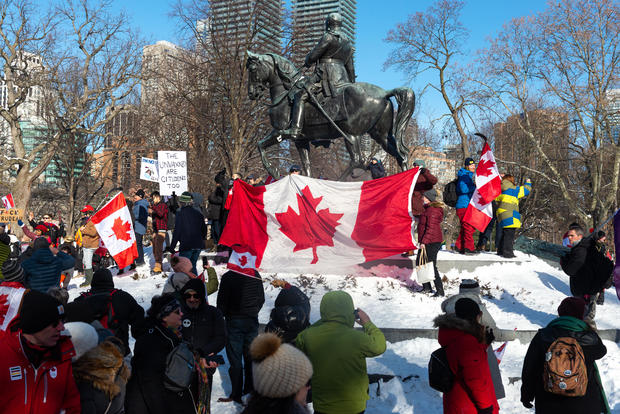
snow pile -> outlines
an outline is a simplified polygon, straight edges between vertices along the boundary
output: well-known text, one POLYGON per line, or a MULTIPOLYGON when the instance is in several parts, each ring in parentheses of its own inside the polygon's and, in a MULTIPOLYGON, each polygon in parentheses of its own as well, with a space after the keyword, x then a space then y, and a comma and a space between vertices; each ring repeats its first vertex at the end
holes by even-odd
MULTIPOLYGON (((415 292, 417 286, 411 279, 412 270, 382 264, 368 269, 357 268, 354 275, 263 274, 266 302, 259 315, 260 323, 267 323, 275 299, 280 290, 267 283, 275 278, 283 279, 301 288, 311 298, 311 321, 319 320, 319 304, 324 293, 333 290, 345 290, 351 294, 356 306, 366 311, 377 326, 388 328, 430 328, 434 317, 441 312, 440 307, 442 299, 415 292)), ((486 306, 500 328, 530 330, 543 327, 556 316, 557 305, 569 294, 568 277, 561 271, 534 257, 517 252, 518 257, 511 262, 500 262, 492 255, 470 256, 471 260, 485 259, 490 263, 471 272, 452 270, 444 275, 446 295, 457 294, 460 280, 466 278, 479 280, 486 306)), ((368 360, 368 374, 395 375, 393 379, 371 384, 367 413, 442 413, 441 394, 428 387, 427 366, 429 354, 439 346, 435 340, 420 338, 396 343, 388 343, 387 351, 380 357, 368 360)), ((522 362, 528 345, 513 340, 508 345, 500 367, 507 396, 499 402, 502 413, 520 413, 527 412, 520 403, 520 381, 522 362)), ((608 353, 598 364, 603 382, 613 413, 620 414, 620 347, 616 342, 605 341, 608 353)), ((141 270, 139 278, 115 277, 116 287, 130 292, 143 307, 148 308, 152 296, 161 292, 165 279, 162 275, 145 276, 141 270)), ((226 395, 231 390, 226 366, 221 366, 214 377, 212 400, 212 413, 217 414, 241 413, 241 407, 232 403, 218 403, 216 399, 226 395)), ((616 318, 620 311, 620 304, 612 289, 606 292, 605 306, 598 306, 596 319, 599 329, 615 329, 619 328, 616 318)), ((78 279, 71 285, 70 292, 72 300, 81 290, 74 287, 82 281, 78 279)), ((225 266, 216 266, 218 276, 226 271, 225 266)), ((208 298, 214 306, 217 297, 217 292, 208 298)), ((150 256, 150 248, 144 252, 150 256)))

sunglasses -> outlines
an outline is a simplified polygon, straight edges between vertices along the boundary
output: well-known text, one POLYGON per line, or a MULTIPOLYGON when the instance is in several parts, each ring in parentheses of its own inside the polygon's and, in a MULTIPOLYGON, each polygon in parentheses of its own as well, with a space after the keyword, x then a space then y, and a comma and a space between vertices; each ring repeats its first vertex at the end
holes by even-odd
POLYGON ((187 299, 192 298, 200 299, 200 295, 196 293, 187 293, 183 296, 187 299))
POLYGON ((44 216, 43 219, 47 220, 52 219, 48 216, 44 216))

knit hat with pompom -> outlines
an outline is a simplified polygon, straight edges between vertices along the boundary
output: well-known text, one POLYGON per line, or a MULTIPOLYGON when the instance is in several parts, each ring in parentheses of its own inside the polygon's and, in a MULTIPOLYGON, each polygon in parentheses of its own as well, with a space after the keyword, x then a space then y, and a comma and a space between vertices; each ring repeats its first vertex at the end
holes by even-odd
POLYGON ((260 395, 271 398, 283 398, 296 394, 310 379, 313 373, 312 364, 303 352, 288 344, 282 344, 280 337, 272 333, 264 333, 254 339, 250 347, 250 352, 253 362, 253 384, 255 389, 260 395))

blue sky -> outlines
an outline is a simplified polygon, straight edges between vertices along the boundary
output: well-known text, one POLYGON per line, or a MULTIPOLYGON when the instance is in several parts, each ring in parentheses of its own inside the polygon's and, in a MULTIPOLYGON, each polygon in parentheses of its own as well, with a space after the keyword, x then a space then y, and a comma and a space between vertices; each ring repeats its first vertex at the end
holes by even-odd
MULTIPOLYGON (((357 0, 356 70, 358 81, 373 83, 387 89, 403 85, 411 86, 417 92, 430 80, 426 77, 416 79, 411 82, 401 73, 393 69, 383 71, 383 65, 392 46, 383 41, 389 29, 394 27, 397 23, 405 21, 410 14, 427 9, 434 2, 430 0, 357 0)), ((462 21, 465 27, 470 30, 466 59, 484 46, 488 37, 496 34, 503 24, 512 18, 532 14, 545 8, 546 2, 542 0, 522 0, 518 1, 500 0, 469 0, 465 6, 462 16, 462 21)), ((165 0, 114 0, 115 7, 124 9, 129 15, 135 25, 149 41, 166 40, 175 42, 177 33, 176 22, 168 16, 173 2, 165 0)), ((445 112, 445 105, 437 93, 428 92, 418 102, 419 108, 419 120, 423 124, 445 112)))

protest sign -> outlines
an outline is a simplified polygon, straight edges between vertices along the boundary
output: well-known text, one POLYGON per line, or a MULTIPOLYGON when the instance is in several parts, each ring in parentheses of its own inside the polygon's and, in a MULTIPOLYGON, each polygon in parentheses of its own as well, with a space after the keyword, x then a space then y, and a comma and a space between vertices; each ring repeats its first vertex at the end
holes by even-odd
POLYGON ((141 157, 140 179, 155 182, 159 182, 158 166, 158 162, 157 160, 144 157, 141 157))
POLYGON ((21 209, 0 209, 0 222, 16 222, 22 218, 23 216, 23 210, 21 209))
POLYGON ((178 195, 188 190, 188 179, 187 172, 186 151, 158 151, 159 182, 160 192, 161 195, 172 195, 173 190, 178 195))

